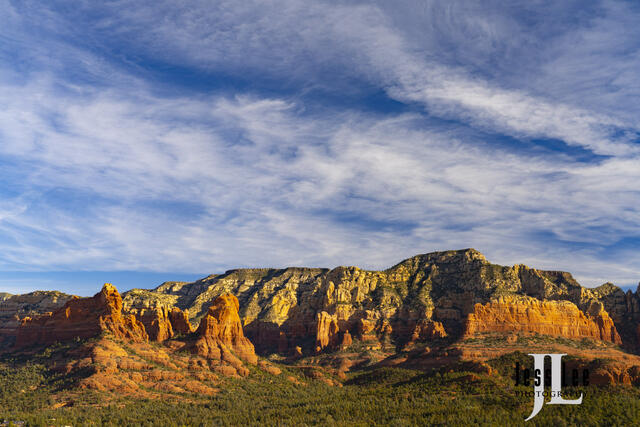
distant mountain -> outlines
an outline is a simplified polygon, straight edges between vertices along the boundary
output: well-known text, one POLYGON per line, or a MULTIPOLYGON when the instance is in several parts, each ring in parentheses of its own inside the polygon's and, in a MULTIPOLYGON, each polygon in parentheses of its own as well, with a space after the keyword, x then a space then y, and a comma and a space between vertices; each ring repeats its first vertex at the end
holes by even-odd
POLYGON ((399 349, 416 342, 447 336, 457 338, 478 332, 502 331, 509 327, 521 331, 580 338, 591 338, 622 344, 634 352, 638 347, 637 325, 640 318, 640 300, 637 294, 623 291, 610 283, 592 289, 583 287, 567 272, 535 270, 522 264, 509 267, 492 264, 474 248, 417 255, 383 271, 368 271, 353 267, 339 267, 332 270, 313 268, 257 269, 240 269, 206 277, 195 282, 167 282, 152 290, 134 289, 124 294, 123 302, 125 310, 141 316, 150 310, 177 307, 187 312, 194 323, 202 317, 215 297, 223 293, 235 294, 240 302, 240 315, 247 334, 261 354, 292 352, 298 347, 305 355, 342 347, 345 340, 359 340, 374 348, 390 345, 399 349), (533 310, 534 305, 539 310, 544 321, 527 324, 524 318, 488 320, 494 310, 533 310))
MULTIPOLYGON (((569 353, 585 362, 608 360, 605 364, 598 362, 592 377, 594 383, 640 383, 639 333, 640 301, 638 294, 606 283, 594 289, 584 288, 567 272, 537 270, 524 265, 502 266, 491 263, 474 248, 417 255, 383 271, 366 271, 356 267, 261 269, 237 269, 191 282, 166 282, 152 290, 134 289, 121 295, 109 284, 92 298, 79 298, 53 291, 9 296, 0 301, 0 353, 34 355, 44 347, 61 348, 49 362, 53 371, 84 373, 84 387, 140 393, 139 380, 147 387, 181 389, 190 387, 212 393, 209 372, 233 376, 248 376, 252 365, 274 376, 281 372, 273 360, 303 369, 309 366, 322 367, 341 378, 345 372, 362 366, 389 365, 426 369, 460 366, 489 374, 492 369, 484 362, 510 353, 539 351, 569 353), (163 365, 165 371, 150 374, 153 364, 163 365)), ((314 376, 332 384, 336 381, 316 372, 314 376)))
MULTIPOLYGON (((539 270, 520 265, 509 267, 492 264, 474 248, 417 255, 383 271, 368 271, 353 267, 339 267, 332 269, 294 267, 282 269, 236 269, 191 282, 166 282, 152 290, 134 289, 123 294, 123 311, 138 318, 146 325, 151 340, 169 339, 170 334, 158 327, 174 307, 186 312, 191 322, 197 324, 217 297, 228 292, 239 299, 239 314, 246 333, 261 354, 301 352, 308 355, 336 349, 353 340, 364 342, 371 348, 392 347, 399 350, 416 342, 447 337, 455 339, 483 332, 502 331, 509 328, 520 331, 578 338, 590 338, 621 344, 629 351, 637 351, 639 344, 640 299, 637 293, 623 290, 608 282, 594 289, 582 287, 569 273, 539 270), (527 324, 524 319, 502 319, 498 311, 534 310, 541 310, 543 321, 527 324)), ((0 301, 0 338, 14 334, 20 318, 31 317, 62 307, 72 296, 55 291, 38 291, 22 295, 2 294, 0 301)))
POLYGON ((13 295, 6 293, 0 293, 0 343, 9 336, 15 336, 16 330, 19 324, 19 320, 26 317, 33 317, 48 312, 53 311, 63 306, 73 296, 57 291, 37 291, 20 295, 13 295))

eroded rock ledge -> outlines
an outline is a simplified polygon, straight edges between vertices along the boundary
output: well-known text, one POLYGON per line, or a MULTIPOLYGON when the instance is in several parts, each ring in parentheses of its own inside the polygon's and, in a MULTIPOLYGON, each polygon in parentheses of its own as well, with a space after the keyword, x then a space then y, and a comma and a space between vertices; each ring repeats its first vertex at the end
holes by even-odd
POLYGON ((622 341, 611 318, 604 309, 601 303, 593 302, 585 314, 574 304, 567 301, 541 301, 531 297, 502 297, 484 304, 476 304, 473 312, 468 315, 465 325, 465 335, 469 336, 484 332, 498 332, 502 333, 529 332, 572 339, 588 338, 611 342, 622 345, 622 341))
POLYGON ((16 332, 15 348, 39 345, 48 345, 57 342, 69 341, 77 338, 84 339, 95 337, 104 332, 110 332, 116 337, 138 342, 148 340, 148 335, 142 323, 133 315, 122 315, 122 299, 116 288, 107 282, 98 294, 91 298, 81 298, 75 297, 67 302, 63 307, 51 313, 44 314, 35 318, 27 317, 23 318, 16 332))

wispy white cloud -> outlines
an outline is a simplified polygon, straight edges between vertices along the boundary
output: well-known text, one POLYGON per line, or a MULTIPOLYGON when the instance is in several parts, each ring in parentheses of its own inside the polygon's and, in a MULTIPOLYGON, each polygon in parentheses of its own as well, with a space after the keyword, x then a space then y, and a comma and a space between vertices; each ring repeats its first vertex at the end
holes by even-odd
MULTIPOLYGON (((440 2, 406 3, 398 9, 404 12, 401 17, 390 15, 388 5, 373 6, 368 4, 319 2, 312 4, 292 0, 278 3, 255 3, 217 2, 214 6, 195 4, 181 8, 162 3, 153 6, 115 2, 110 10, 121 10, 121 19, 102 20, 102 26, 122 37, 130 37, 135 31, 138 43, 146 49, 145 53, 207 70, 218 69, 254 74, 266 72, 271 77, 309 81, 318 85, 322 74, 339 67, 338 77, 363 77, 386 89, 389 95, 403 101, 423 103, 431 114, 468 121, 478 126, 498 130, 518 137, 555 138, 602 154, 637 155, 637 148, 630 144, 634 136, 619 136, 619 130, 637 126, 627 115, 601 108, 601 103, 590 97, 594 110, 580 98, 566 96, 544 97, 538 96, 553 75, 540 82, 541 90, 524 82, 510 81, 510 87, 501 86, 499 79, 474 77, 468 71, 475 72, 477 66, 491 67, 490 63, 476 64, 479 49, 499 63, 498 53, 504 56, 519 48, 518 43, 540 48, 531 39, 544 34, 527 35, 517 19, 494 6, 482 8, 459 2, 444 5, 440 2), (471 61, 449 56, 445 50, 450 47, 459 55, 470 54, 471 61), (415 10, 420 22, 408 18, 415 10), (397 26, 408 23, 408 30, 397 26)), ((603 44, 611 48, 616 40, 630 38, 619 32, 630 29, 630 22, 622 31, 617 19, 624 11, 629 16, 639 16, 637 11, 616 3, 609 3, 598 19, 582 19, 582 27, 563 22, 547 28, 562 43, 547 55, 567 62, 572 57, 586 58, 603 44), (615 36, 600 37, 609 29, 616 29, 615 36), (577 50, 569 46, 572 42, 583 46, 577 50), (561 32, 557 29, 561 23, 568 29, 561 32)), ((607 75, 625 83, 623 71, 611 68, 607 75)), ((637 58, 638 46, 632 46, 636 53, 624 58, 626 70, 637 58)), ((558 66, 555 61, 544 57, 546 69, 558 66)), ((624 86, 616 99, 632 94, 624 86)), ((542 22, 549 14, 534 18, 542 22)), ((599 63, 612 58, 599 56, 599 63)))
MULTIPOLYGON (((380 268, 402 256, 445 247, 477 246, 499 257, 505 242, 528 241, 530 246, 511 258, 514 262, 549 253, 544 240, 531 237, 538 230, 550 230, 556 238, 589 243, 613 243, 623 235, 639 233, 636 212, 622 214, 637 194, 626 179, 636 171, 617 158, 594 165, 567 164, 564 159, 523 156, 458 140, 454 132, 434 132, 422 129, 420 115, 401 115, 380 121, 357 113, 345 113, 342 119, 298 116, 296 106, 281 100, 252 98, 193 100, 156 98, 147 94, 143 104, 101 93, 93 98, 65 99, 58 111, 58 125, 35 121, 13 126, 14 141, 25 141, 25 151, 14 145, 10 153, 35 162, 39 169, 31 177, 34 189, 62 188, 88 192, 99 200, 75 213, 78 206, 57 206, 36 197, 26 201, 19 213, 0 222, 0 227, 16 240, 4 247, 5 262, 47 268, 213 270, 238 265, 324 264, 351 263, 380 268), (150 199, 169 200, 177 205, 177 217, 163 211, 163 204, 147 209, 140 206, 150 199), (219 128, 177 120, 185 114, 224 124, 219 128), (45 141, 56 141, 44 150, 29 149, 35 133, 45 141), (232 135, 241 135, 243 143, 228 143, 232 135), (175 111, 168 127, 165 111, 175 111), (589 227, 602 227, 603 231, 584 233, 589 227), (341 216, 359 218, 356 222, 343 221, 341 216)), ((49 106, 43 104, 41 114, 45 116, 49 106)))
MULTIPOLYGON (((637 255, 626 247, 609 254, 618 242, 640 236, 637 148, 629 132, 637 128, 631 117, 593 99, 583 104, 571 96, 550 96, 546 91, 477 69, 489 66, 476 54, 469 63, 458 62, 469 47, 459 47, 456 54, 438 58, 438 43, 459 46, 458 29, 477 38, 469 45, 495 58, 518 48, 507 36, 520 26, 517 18, 490 10, 476 21, 463 14, 457 3, 444 11, 431 4, 421 14, 446 17, 421 30, 407 13, 397 17, 382 5, 319 2, 311 5, 293 1, 278 3, 230 3, 178 5, 159 1, 152 7, 122 1, 101 5, 92 29, 66 29, 53 43, 60 60, 51 65, 38 53, 39 64, 27 77, 18 78, 11 63, 0 63, 0 161, 26 166, 19 176, 5 178, 30 190, 3 194, 0 209, 0 267, 6 269, 79 269, 88 270, 215 271, 236 266, 335 265, 344 263, 378 268, 425 251, 474 246, 502 263, 527 262, 541 267, 571 270, 591 286, 606 279, 628 284, 637 280, 637 255), (246 73, 297 85, 293 95, 253 92, 180 94, 159 86, 150 76, 104 57, 100 36, 108 33, 115 43, 127 41, 130 53, 207 72, 246 73), (351 107, 308 111, 303 92, 314 86, 331 85, 341 88, 352 78, 379 88, 398 101, 421 106, 412 113, 373 113, 351 107), (554 138, 609 157, 584 163, 563 152, 532 151, 492 143, 490 133, 504 133, 517 139, 554 138), (63 73, 69 66, 86 72, 99 83, 72 80, 63 73), (85 31, 93 36, 79 44, 73 31, 85 31), (455 120, 445 124, 433 117, 455 120)), ((65 18, 27 2, 8 9, 10 21, 44 19, 43 31, 57 32, 65 18)), ((35 46, 37 38, 15 24, 11 37, 35 46)), ((590 30, 582 25, 574 32, 557 35, 564 41, 590 30)), ((520 32, 518 40, 537 46, 520 32)))

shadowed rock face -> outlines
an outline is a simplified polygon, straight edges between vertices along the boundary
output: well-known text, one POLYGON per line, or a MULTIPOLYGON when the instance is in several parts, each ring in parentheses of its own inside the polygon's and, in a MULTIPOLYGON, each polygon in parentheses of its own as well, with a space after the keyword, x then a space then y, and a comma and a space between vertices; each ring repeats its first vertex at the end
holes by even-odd
POLYGON ((158 308, 156 309, 143 311, 139 317, 139 319, 143 324, 149 336, 149 339, 155 341, 164 341, 173 337, 174 333, 172 325, 169 316, 169 310, 165 308, 158 308))
POLYGON ((178 334, 186 335, 192 333, 194 329, 189 322, 187 314, 170 303, 175 300, 171 298, 148 299, 140 298, 136 290, 125 294, 127 298, 124 311, 129 314, 133 314, 136 318, 142 322, 148 334, 151 341, 156 341, 161 342, 172 338, 178 334))
POLYGON ((21 320, 21 324, 17 329, 15 348, 21 348, 36 345, 47 345, 57 342, 69 341, 78 338, 83 339, 95 337, 104 332, 111 332, 115 337, 136 341, 146 341, 148 337, 143 325, 132 315, 122 315, 122 303, 121 296, 113 285, 105 284, 101 291, 92 298, 74 298, 70 300, 60 309, 34 318, 27 317, 21 320))
POLYGON ((149 336, 149 340, 161 342, 172 338, 177 334, 188 334, 193 332, 193 328, 189 322, 187 315, 178 308, 160 307, 156 307, 152 309, 129 310, 129 313, 134 315, 143 325, 149 336))
POLYGON ((174 333, 177 334, 187 335, 193 333, 194 329, 190 322, 188 317, 188 313, 183 311, 176 307, 173 307, 169 313, 169 317, 174 333))
POLYGON ((610 283, 606 283, 592 290, 593 294, 601 301, 605 309, 618 327, 618 328, 624 344, 636 343, 635 351, 640 352, 640 284, 635 293, 629 290, 626 293, 619 288, 610 283))

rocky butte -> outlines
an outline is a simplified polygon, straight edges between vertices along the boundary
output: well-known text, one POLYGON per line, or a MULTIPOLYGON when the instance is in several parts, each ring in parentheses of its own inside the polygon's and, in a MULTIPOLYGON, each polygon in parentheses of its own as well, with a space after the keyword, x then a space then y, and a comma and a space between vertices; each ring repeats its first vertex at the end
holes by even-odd
POLYGON ((64 305, 73 296, 56 291, 37 291, 21 295, 0 294, 0 346, 6 341, 12 341, 15 337, 21 319, 27 317, 32 317, 56 310, 64 305))
POLYGON ((410 347, 413 343, 463 338, 478 334, 516 332, 541 334, 576 339, 589 338, 618 344, 637 352, 639 341, 640 300, 636 293, 625 293, 609 283, 593 289, 581 287, 569 273, 534 269, 523 265, 503 266, 490 263, 481 253, 472 249, 423 254, 410 258, 384 271, 368 271, 353 267, 339 267, 332 269, 301 268, 232 270, 191 282, 167 282, 152 290, 132 290, 124 295, 124 310, 138 313, 142 305, 147 310, 170 310, 176 307, 187 313, 193 323, 205 317, 217 296, 228 293, 236 296, 239 302, 239 314, 245 333, 261 354, 278 353, 288 356, 299 351, 308 356, 362 343, 372 349, 400 349, 410 347))
MULTIPOLYGON (((276 353, 285 360, 305 358, 312 361, 327 356, 343 371, 358 361, 347 361, 345 354, 376 352, 389 363, 419 363, 444 364, 462 358, 482 360, 493 350, 498 354, 514 350, 507 343, 518 343, 518 336, 540 336, 598 343, 619 355, 623 351, 638 352, 640 340, 640 300, 638 293, 624 292, 610 283, 591 289, 580 286, 569 273, 534 269, 523 265, 503 266, 490 263, 481 253, 472 249, 419 254, 383 271, 367 271, 356 267, 261 269, 238 269, 207 277, 194 282, 166 282, 152 290, 134 289, 121 295, 109 283, 91 299, 59 295, 55 301, 46 296, 40 310, 50 312, 28 315, 18 296, 2 296, 16 301, 11 306, 3 305, 0 335, 5 352, 64 341, 102 336, 134 343, 162 343, 170 356, 178 360, 185 351, 209 368, 231 375, 247 375, 247 366, 258 363, 257 353, 265 356, 276 353), (498 343, 473 346, 474 340, 489 335, 502 337, 498 343), (342 354, 337 360, 332 354, 342 354)), ((628 372, 626 364, 619 372, 628 372)))
POLYGON ((256 365, 257 359, 253 344, 244 336, 242 327, 238 313, 239 305, 237 298, 230 294, 218 296, 209 308, 208 312, 202 319, 197 331, 198 337, 194 345, 194 352, 210 359, 219 359, 224 360, 237 367, 240 363, 236 360, 236 356, 244 361, 256 365))
MULTIPOLYGON (((54 343, 77 343, 68 353, 68 359, 51 361, 51 368, 68 373, 90 368, 95 372, 82 381, 83 386, 102 390, 111 386, 132 392, 138 389, 136 381, 147 377, 151 388, 159 381, 181 381, 188 377, 179 372, 186 369, 196 378, 212 380, 211 372, 229 376, 246 376, 249 372, 244 363, 257 365, 257 358, 252 344, 244 335, 238 312, 238 301, 234 295, 221 295, 213 300, 208 312, 202 319, 198 328, 193 328, 186 314, 178 308, 149 310, 124 313, 121 295, 113 285, 106 283, 97 295, 90 298, 71 297, 61 308, 37 316, 22 318, 10 341, 4 342, 2 352, 32 354, 54 343), (167 342, 163 348, 149 346, 150 342, 167 342), (160 365, 170 369, 158 370, 148 363, 160 365)), ((260 367, 269 372, 275 372, 276 368, 265 362, 260 367)), ((205 390, 207 386, 193 383, 193 377, 188 387, 205 390)), ((180 389, 179 384, 171 387, 180 389)))
POLYGON ((67 301, 64 306, 51 313, 47 313, 33 318, 29 317, 22 318, 16 334, 15 348, 20 348, 37 345, 45 345, 77 339, 85 339, 97 336, 104 332, 109 332, 118 338, 123 338, 133 341, 145 341, 149 338, 142 323, 132 314, 122 315, 122 298, 114 286, 107 283, 98 294, 91 298, 81 298, 75 297, 67 301))

